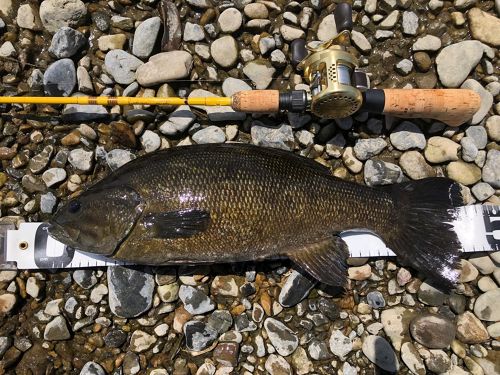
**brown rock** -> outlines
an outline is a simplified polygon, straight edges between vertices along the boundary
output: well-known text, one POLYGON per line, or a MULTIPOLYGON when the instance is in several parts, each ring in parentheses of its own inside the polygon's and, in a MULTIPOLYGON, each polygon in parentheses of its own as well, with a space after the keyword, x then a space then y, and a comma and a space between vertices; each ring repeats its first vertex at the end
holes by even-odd
POLYGON ((469 27, 473 38, 481 41, 488 44, 496 47, 500 46, 500 19, 478 8, 472 8, 468 13, 469 27))
POLYGON ((214 351, 213 358, 219 363, 223 366, 237 367, 238 362, 239 344, 232 342, 226 342, 218 344, 214 351))
POLYGON ((76 145, 80 143, 80 139, 81 135, 79 131, 78 130, 74 130, 61 139, 61 144, 65 146, 69 146, 76 145))
POLYGON ((484 342, 489 339, 489 335, 486 329, 482 323, 473 313, 467 311, 464 313, 459 315, 457 319, 457 331, 456 335, 457 339, 463 343, 470 344, 476 344, 484 342))
POLYGON ((126 147, 131 148, 135 148, 137 144, 137 140, 135 135, 131 127, 127 123, 121 122, 113 122, 111 125, 111 134, 115 141, 126 147))
POLYGON ((421 71, 424 72, 428 72, 432 65, 432 61, 428 54, 425 52, 419 51, 421 52, 416 52, 413 56, 416 67, 421 71))

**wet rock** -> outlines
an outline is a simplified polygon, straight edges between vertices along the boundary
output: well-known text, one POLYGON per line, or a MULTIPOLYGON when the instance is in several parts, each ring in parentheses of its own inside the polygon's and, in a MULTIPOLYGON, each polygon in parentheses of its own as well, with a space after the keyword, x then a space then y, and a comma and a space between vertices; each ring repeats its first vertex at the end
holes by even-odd
POLYGON ((55 62, 48 67, 44 74, 43 81, 45 93, 50 96, 68 96, 72 93, 76 83, 76 71, 74 63, 71 59, 65 58, 55 62))
POLYGON ((51 44, 48 51, 59 59, 71 57, 77 53, 86 43, 86 39, 84 35, 80 32, 69 27, 62 27, 55 33, 52 39, 51 44))
POLYGON ((47 325, 44 332, 44 339, 49 341, 68 340, 71 336, 67 326, 66 320, 61 316, 57 316, 50 322, 47 325))
POLYGON ((410 324, 410 331, 414 339, 426 347, 432 349, 440 349, 448 347, 455 337, 455 328, 453 323, 447 319, 441 316, 433 314, 423 314, 412 320, 410 324))
POLYGON ((237 9, 233 8, 228 8, 221 13, 218 19, 218 23, 222 33, 233 33, 237 31, 241 26, 243 22, 243 18, 241 14, 237 9))
POLYGON ((238 363, 239 345, 238 343, 228 342, 226 343, 222 343, 218 344, 213 353, 213 357, 215 361, 219 363, 223 366, 230 367, 236 367, 238 363))
POLYGON ((331 358, 332 356, 329 351, 328 348, 328 343, 323 341, 319 341, 315 339, 313 339, 309 345, 308 348, 308 352, 310 356, 313 360, 326 360, 331 358))
POLYGON ((399 363, 395 353, 388 342, 382 337, 370 335, 365 338, 363 342, 362 349, 364 355, 373 363, 384 370, 391 372, 396 372, 399 368, 399 363))
POLYGON ((474 125, 480 123, 486 115, 491 107, 493 103, 493 98, 492 94, 488 91, 477 81, 473 79, 467 79, 459 88, 465 89, 469 89, 475 91, 480 96, 481 100, 481 104, 479 109, 474 115, 470 122, 474 125))
POLYGON ((40 14, 40 18, 45 29, 53 34, 55 32, 60 28, 65 26, 74 27, 78 26, 83 20, 87 13, 86 5, 80 0, 45 0, 41 3, 39 12, 40 14))
MULTIPOLYGON (((308 359, 307 352, 302 347, 298 347, 296 351, 292 355, 292 365, 296 371, 297 375, 303 375, 314 372, 314 366, 312 362, 308 359)), ((344 370, 344 374, 346 374, 344 370)))
POLYGON ((36 155, 32 158, 30 159, 29 164, 29 168, 32 173, 36 174, 42 172, 47 166, 49 162, 54 150, 53 146, 48 145, 44 148, 42 152, 36 155))
POLYGON ((133 331, 130 341, 130 350, 136 353, 140 353, 146 351, 152 347, 156 343, 157 339, 152 335, 140 330, 133 331))
POLYGON ((428 370, 439 374, 447 372, 451 366, 451 360, 445 352, 441 350, 429 350, 430 355, 425 358, 425 364, 428 370))
POLYGON ((381 138, 372 138, 368 139, 358 139, 354 147, 354 153, 357 158, 362 161, 368 160, 372 157, 377 155, 385 149, 387 145, 386 141, 381 138))
POLYGON ((500 289, 494 289, 480 295, 476 300, 474 307, 474 313, 478 318, 482 320, 495 322, 496 321, 500 321, 500 289))
POLYGON ((84 365, 80 372, 80 375, 105 375, 106 373, 102 367, 97 363, 92 361, 89 361, 84 365))
POLYGON ((207 321, 207 326, 217 332, 219 335, 227 332, 233 323, 233 319, 230 312, 226 310, 215 310, 210 316, 207 321))
POLYGON ((448 46, 442 49, 436 58, 437 71, 441 82, 445 87, 459 87, 469 74, 479 62, 483 54, 484 50, 482 43, 475 41, 463 41, 448 46))
POLYGON ((464 313, 459 315, 457 319, 456 325, 457 329, 456 334, 457 339, 466 344, 476 344, 484 342, 488 340, 489 335, 486 329, 479 319, 472 313, 468 311, 464 313))
POLYGON ((266 89, 271 82, 274 74, 276 70, 270 63, 265 60, 259 60, 257 61, 251 61, 247 63, 243 69, 243 73, 254 83, 256 89, 266 89))
POLYGON ((369 160, 365 163, 364 170, 364 177, 365 183, 369 186, 374 186, 392 184, 401 182, 403 179, 403 175, 402 171, 399 166, 395 164, 386 162, 379 160, 369 160))
POLYGON ((157 54, 151 57, 147 63, 138 67, 136 73, 136 79, 141 86, 149 87, 169 81, 187 77, 191 71, 193 64, 193 59, 190 53, 183 51, 171 51, 157 54), (169 69, 165 69, 165 65, 169 67, 169 69))
POLYGON ((386 302, 382 294, 378 291, 374 291, 367 294, 367 301, 369 305, 373 308, 377 309, 385 307, 386 303, 386 302))
POLYGON ((152 17, 142 22, 135 30, 132 48, 132 54, 140 58, 148 58, 153 51, 155 44, 161 25, 161 21, 160 17, 152 17))
POLYGON ((253 144, 260 146, 277 148, 285 150, 289 150, 293 149, 295 142, 291 126, 284 124, 276 128, 272 127, 265 126, 259 122, 253 122, 251 129, 251 135, 253 144))
POLYGON ((127 352, 124 357, 123 359, 123 363, 122 367, 123 369, 123 373, 127 375, 133 375, 138 374, 141 368, 138 355, 132 352, 127 352))
POLYGON ((482 170, 482 178, 484 182, 489 183, 492 187, 496 188, 500 188, 500 151, 498 150, 492 149, 488 151, 486 161, 482 170))
POLYGON ((435 136, 430 138, 427 142, 427 146, 424 152, 424 155, 427 160, 432 163, 440 163, 448 161, 453 161, 458 160, 458 151, 460 146, 456 143, 449 139, 439 136, 435 136))
POLYGON ((427 305, 434 306, 441 306, 444 302, 446 295, 438 289, 426 282, 421 284, 417 294, 420 301, 427 305))
MULTIPOLYGON (((140 66, 145 65, 141 60, 134 56, 120 49, 115 49, 108 52, 105 57, 105 66, 106 70, 113 78, 117 83, 127 85, 131 83, 135 80, 136 76, 136 72, 140 66)), ((141 83, 138 78, 139 83, 141 83)))
POLYGON ((273 318, 267 318, 264 323, 264 327, 268 335, 269 339, 271 343, 279 354, 283 356, 287 356, 293 353, 298 346, 299 342, 298 338, 291 329, 281 322, 273 318))
POLYGON ((334 330, 330 336, 329 343, 330 351, 342 361, 346 360, 346 356, 353 350, 353 345, 351 339, 345 336, 342 332, 338 330, 334 330))
POLYGON ((408 121, 403 121, 390 135, 390 139, 392 144, 399 150, 403 151, 415 148, 422 150, 425 148, 426 142, 425 137, 419 127, 412 123, 408 121))
POLYGON ((421 37, 413 44, 412 49, 414 52, 421 51, 436 51, 440 49, 441 47, 441 41, 438 37, 431 35, 428 35, 421 37))
POLYGON ((195 315, 203 314, 207 312, 212 311, 215 307, 215 305, 211 299, 205 294, 200 290, 191 286, 182 285, 179 290, 179 297, 183 303, 185 308, 190 314, 195 315))
POLYGON ((315 281, 301 274, 300 272, 293 270, 287 278, 285 283, 282 288, 278 298, 280 304, 285 307, 293 307, 307 297, 311 289, 316 285, 315 281))
POLYGON ((211 345, 217 338, 217 332, 209 327, 204 323, 200 321, 188 321, 184 326, 184 333, 186 340, 186 346, 189 350, 196 351, 200 351, 205 349, 211 345))
POLYGON ((467 14, 469 22, 469 27, 473 38, 481 41, 488 44, 496 47, 500 46, 500 36, 496 32, 500 27, 500 19, 494 16, 489 13, 485 12, 478 8, 472 8, 467 14))
POLYGON ((153 295, 155 284, 153 274, 136 269, 118 266, 108 267, 107 274, 110 310, 119 317, 128 318, 136 317, 150 309, 152 305, 153 295))
POLYGON ((424 375, 427 373, 425 367, 424 362, 421 358, 417 350, 413 344, 407 342, 402 345, 401 350, 401 358, 405 364, 410 370, 413 374, 424 375))
POLYGON ((104 341, 107 347, 112 348, 118 348, 122 346, 127 340, 128 334, 123 331, 119 329, 114 329, 110 331, 104 337, 104 341))

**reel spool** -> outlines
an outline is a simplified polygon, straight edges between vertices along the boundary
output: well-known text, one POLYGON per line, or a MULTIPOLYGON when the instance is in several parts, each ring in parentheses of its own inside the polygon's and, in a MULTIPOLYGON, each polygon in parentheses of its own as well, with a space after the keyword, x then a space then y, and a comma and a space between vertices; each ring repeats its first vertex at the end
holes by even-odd
POLYGON ((365 74, 357 70, 357 59, 347 51, 344 45, 350 38, 350 31, 344 31, 335 38, 314 48, 308 48, 310 53, 299 65, 304 71, 305 80, 310 84, 311 92, 310 110, 317 116, 330 119, 347 117, 358 111, 362 104, 362 91, 368 88, 368 81, 365 74))

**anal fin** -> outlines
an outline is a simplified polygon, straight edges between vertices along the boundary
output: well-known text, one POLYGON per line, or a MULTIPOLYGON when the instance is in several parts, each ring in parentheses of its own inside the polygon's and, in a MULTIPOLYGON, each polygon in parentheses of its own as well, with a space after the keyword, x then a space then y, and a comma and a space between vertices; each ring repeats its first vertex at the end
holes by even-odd
POLYGON ((347 279, 347 265, 346 261, 349 255, 347 244, 339 236, 332 236, 321 241, 309 244, 301 248, 295 249, 287 253, 288 257, 312 276, 316 278, 319 282, 332 286, 336 286, 345 287, 347 279))

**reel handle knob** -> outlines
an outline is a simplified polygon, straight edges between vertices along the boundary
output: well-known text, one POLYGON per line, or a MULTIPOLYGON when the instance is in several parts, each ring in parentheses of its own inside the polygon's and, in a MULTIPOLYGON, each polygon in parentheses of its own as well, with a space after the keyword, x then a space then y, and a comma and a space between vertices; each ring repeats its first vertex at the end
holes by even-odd
POLYGON ((365 111, 383 114, 388 114, 396 117, 407 118, 428 118, 437 120, 454 127, 462 124, 470 120, 479 109, 481 104, 480 96, 475 91, 464 89, 370 89, 363 93, 363 103, 360 111, 365 111))
POLYGON ((337 31, 339 33, 346 30, 351 32, 353 28, 352 13, 352 7, 350 3, 342 2, 337 5, 334 11, 334 15, 337 31))
POLYGON ((306 41, 303 39, 296 39, 291 42, 290 48, 291 52, 291 61, 292 65, 295 69, 300 62, 308 55, 308 51, 306 48, 306 41))

